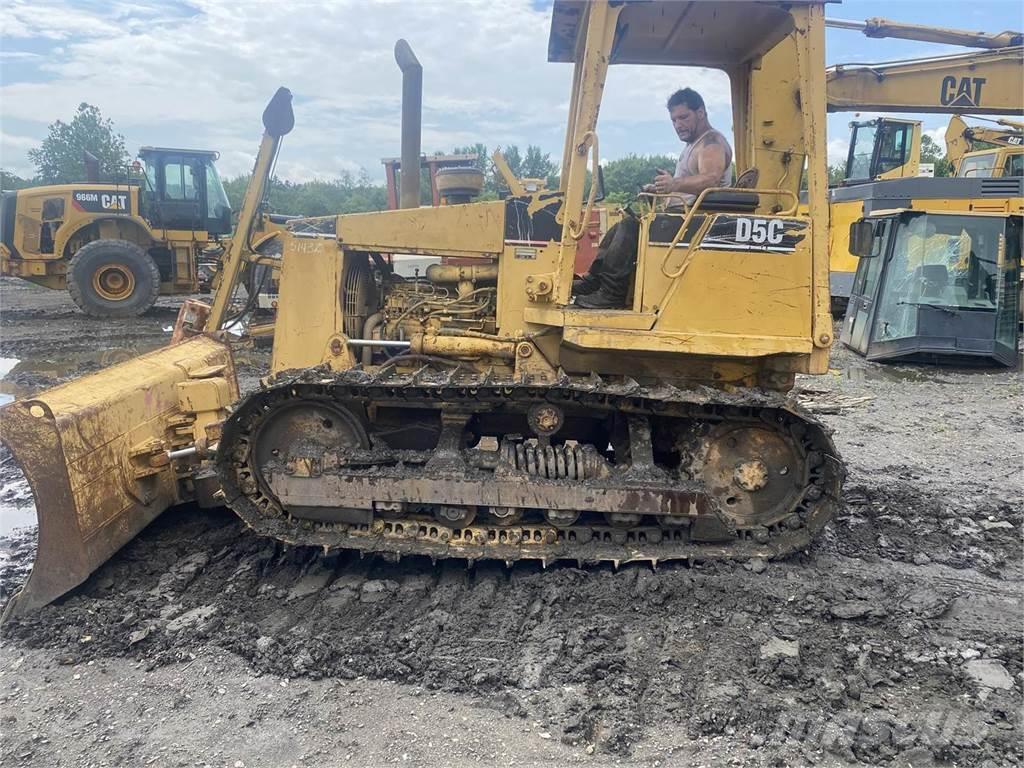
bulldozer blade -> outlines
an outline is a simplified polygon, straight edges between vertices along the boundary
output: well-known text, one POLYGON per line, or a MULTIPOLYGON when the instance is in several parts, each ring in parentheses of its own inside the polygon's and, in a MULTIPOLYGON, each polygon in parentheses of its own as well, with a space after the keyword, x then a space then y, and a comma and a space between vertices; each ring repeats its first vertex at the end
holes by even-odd
POLYGON ((38 548, 32 571, 22 589, 7 603, 2 620, 39 609, 78 585, 168 507, 190 499, 193 485, 182 481, 191 473, 167 455, 169 450, 207 443, 203 435, 216 437, 227 407, 239 396, 229 347, 203 335, 144 355, 0 408, 0 439, 8 447, 27 478, 34 495, 38 522, 38 548))

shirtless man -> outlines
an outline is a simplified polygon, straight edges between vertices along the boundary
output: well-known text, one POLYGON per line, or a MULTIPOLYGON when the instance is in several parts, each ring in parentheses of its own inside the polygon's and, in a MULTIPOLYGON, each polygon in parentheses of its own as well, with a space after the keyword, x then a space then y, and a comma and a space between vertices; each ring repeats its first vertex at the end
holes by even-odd
MULTIPOLYGON (((669 206, 693 203, 700 192, 708 188, 730 186, 732 181, 732 150, 725 135, 710 126, 702 97, 694 90, 686 88, 674 92, 667 101, 670 118, 677 135, 685 145, 673 173, 659 169, 653 183, 645 186, 645 191, 672 196, 668 200, 669 206)), ((627 216, 622 223, 610 228, 600 245, 598 256, 587 275, 575 282, 576 304, 582 308, 608 309, 625 308, 629 283, 634 272, 639 229, 637 221, 627 216)))

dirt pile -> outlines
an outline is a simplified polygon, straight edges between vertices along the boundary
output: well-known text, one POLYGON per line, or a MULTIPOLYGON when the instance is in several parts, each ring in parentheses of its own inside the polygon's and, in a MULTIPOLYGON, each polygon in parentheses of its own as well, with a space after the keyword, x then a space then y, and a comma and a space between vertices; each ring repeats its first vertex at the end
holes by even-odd
MULTIPOLYGON (((353 679, 362 676, 480 697, 482 703, 510 716, 542 719, 564 743, 627 756, 646 733, 668 724, 684 727, 692 740, 733 736, 752 749, 802 760, 824 751, 840 759, 873 764, 917 756, 972 765, 1022 754, 1019 747, 1020 607, 1016 586, 934 562, 873 564, 869 558, 852 559, 827 542, 804 558, 758 567, 738 565, 603 568, 505 566, 407 559, 396 563, 287 547, 253 536, 231 515, 188 510, 164 516, 67 600, 6 628, 8 640, 31 648, 50 648, 69 664, 122 655, 154 667, 187 660, 205 645, 231 650, 263 673, 292 677, 353 679)), ((858 501, 840 525, 895 538, 892 509, 904 509, 900 497, 858 501)), ((980 534, 979 543, 997 544, 1004 530, 1000 525, 980 534)), ((917 500, 921 509, 940 508, 936 499, 917 500)))

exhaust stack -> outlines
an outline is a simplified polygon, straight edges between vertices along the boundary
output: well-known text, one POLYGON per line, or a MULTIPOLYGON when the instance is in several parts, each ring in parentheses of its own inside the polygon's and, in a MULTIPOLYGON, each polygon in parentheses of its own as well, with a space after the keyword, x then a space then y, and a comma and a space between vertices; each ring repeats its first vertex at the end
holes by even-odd
POLYGON ((422 67, 409 45, 403 38, 395 44, 395 59, 403 74, 401 132, 401 174, 399 204, 399 208, 418 208, 420 203, 421 127, 422 99, 422 67))

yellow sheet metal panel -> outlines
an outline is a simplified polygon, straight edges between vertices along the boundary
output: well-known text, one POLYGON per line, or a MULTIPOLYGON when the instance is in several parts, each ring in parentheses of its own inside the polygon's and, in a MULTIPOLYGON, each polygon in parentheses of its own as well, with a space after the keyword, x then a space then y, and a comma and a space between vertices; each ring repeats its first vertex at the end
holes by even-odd
POLYGON ((337 239, 348 249, 432 255, 499 254, 503 249, 505 214, 505 203, 500 201, 426 208, 407 209, 338 216, 336 226, 337 239))
POLYGON ((299 298, 280 302, 276 318, 275 337, 271 368, 272 372, 318 365, 322 360, 326 341, 342 329, 342 313, 339 295, 344 254, 334 238, 306 238, 286 234, 282 236, 283 248, 283 260, 280 282, 280 296, 299 298))
POLYGON ((849 250, 849 225, 863 217, 863 201, 856 200, 832 203, 830 207, 831 217, 829 240, 830 272, 851 273, 856 272, 859 261, 849 250))
POLYGON ((677 332, 638 331, 603 329, 588 327, 568 327, 564 329, 563 342, 568 345, 588 349, 613 350, 630 350, 640 352, 666 352, 679 354, 740 357, 759 357, 778 354, 809 354, 813 346, 808 338, 790 338, 767 336, 709 333, 681 334, 677 332))
MULTIPOLYGON (((708 334, 764 335, 767 328, 772 336, 809 339, 811 332, 810 248, 806 247, 786 255, 721 251, 698 251, 687 271, 664 296, 654 331, 708 334)), ((656 259, 668 249, 652 248, 651 255, 656 259)), ((723 349, 720 354, 732 354, 723 349)))

